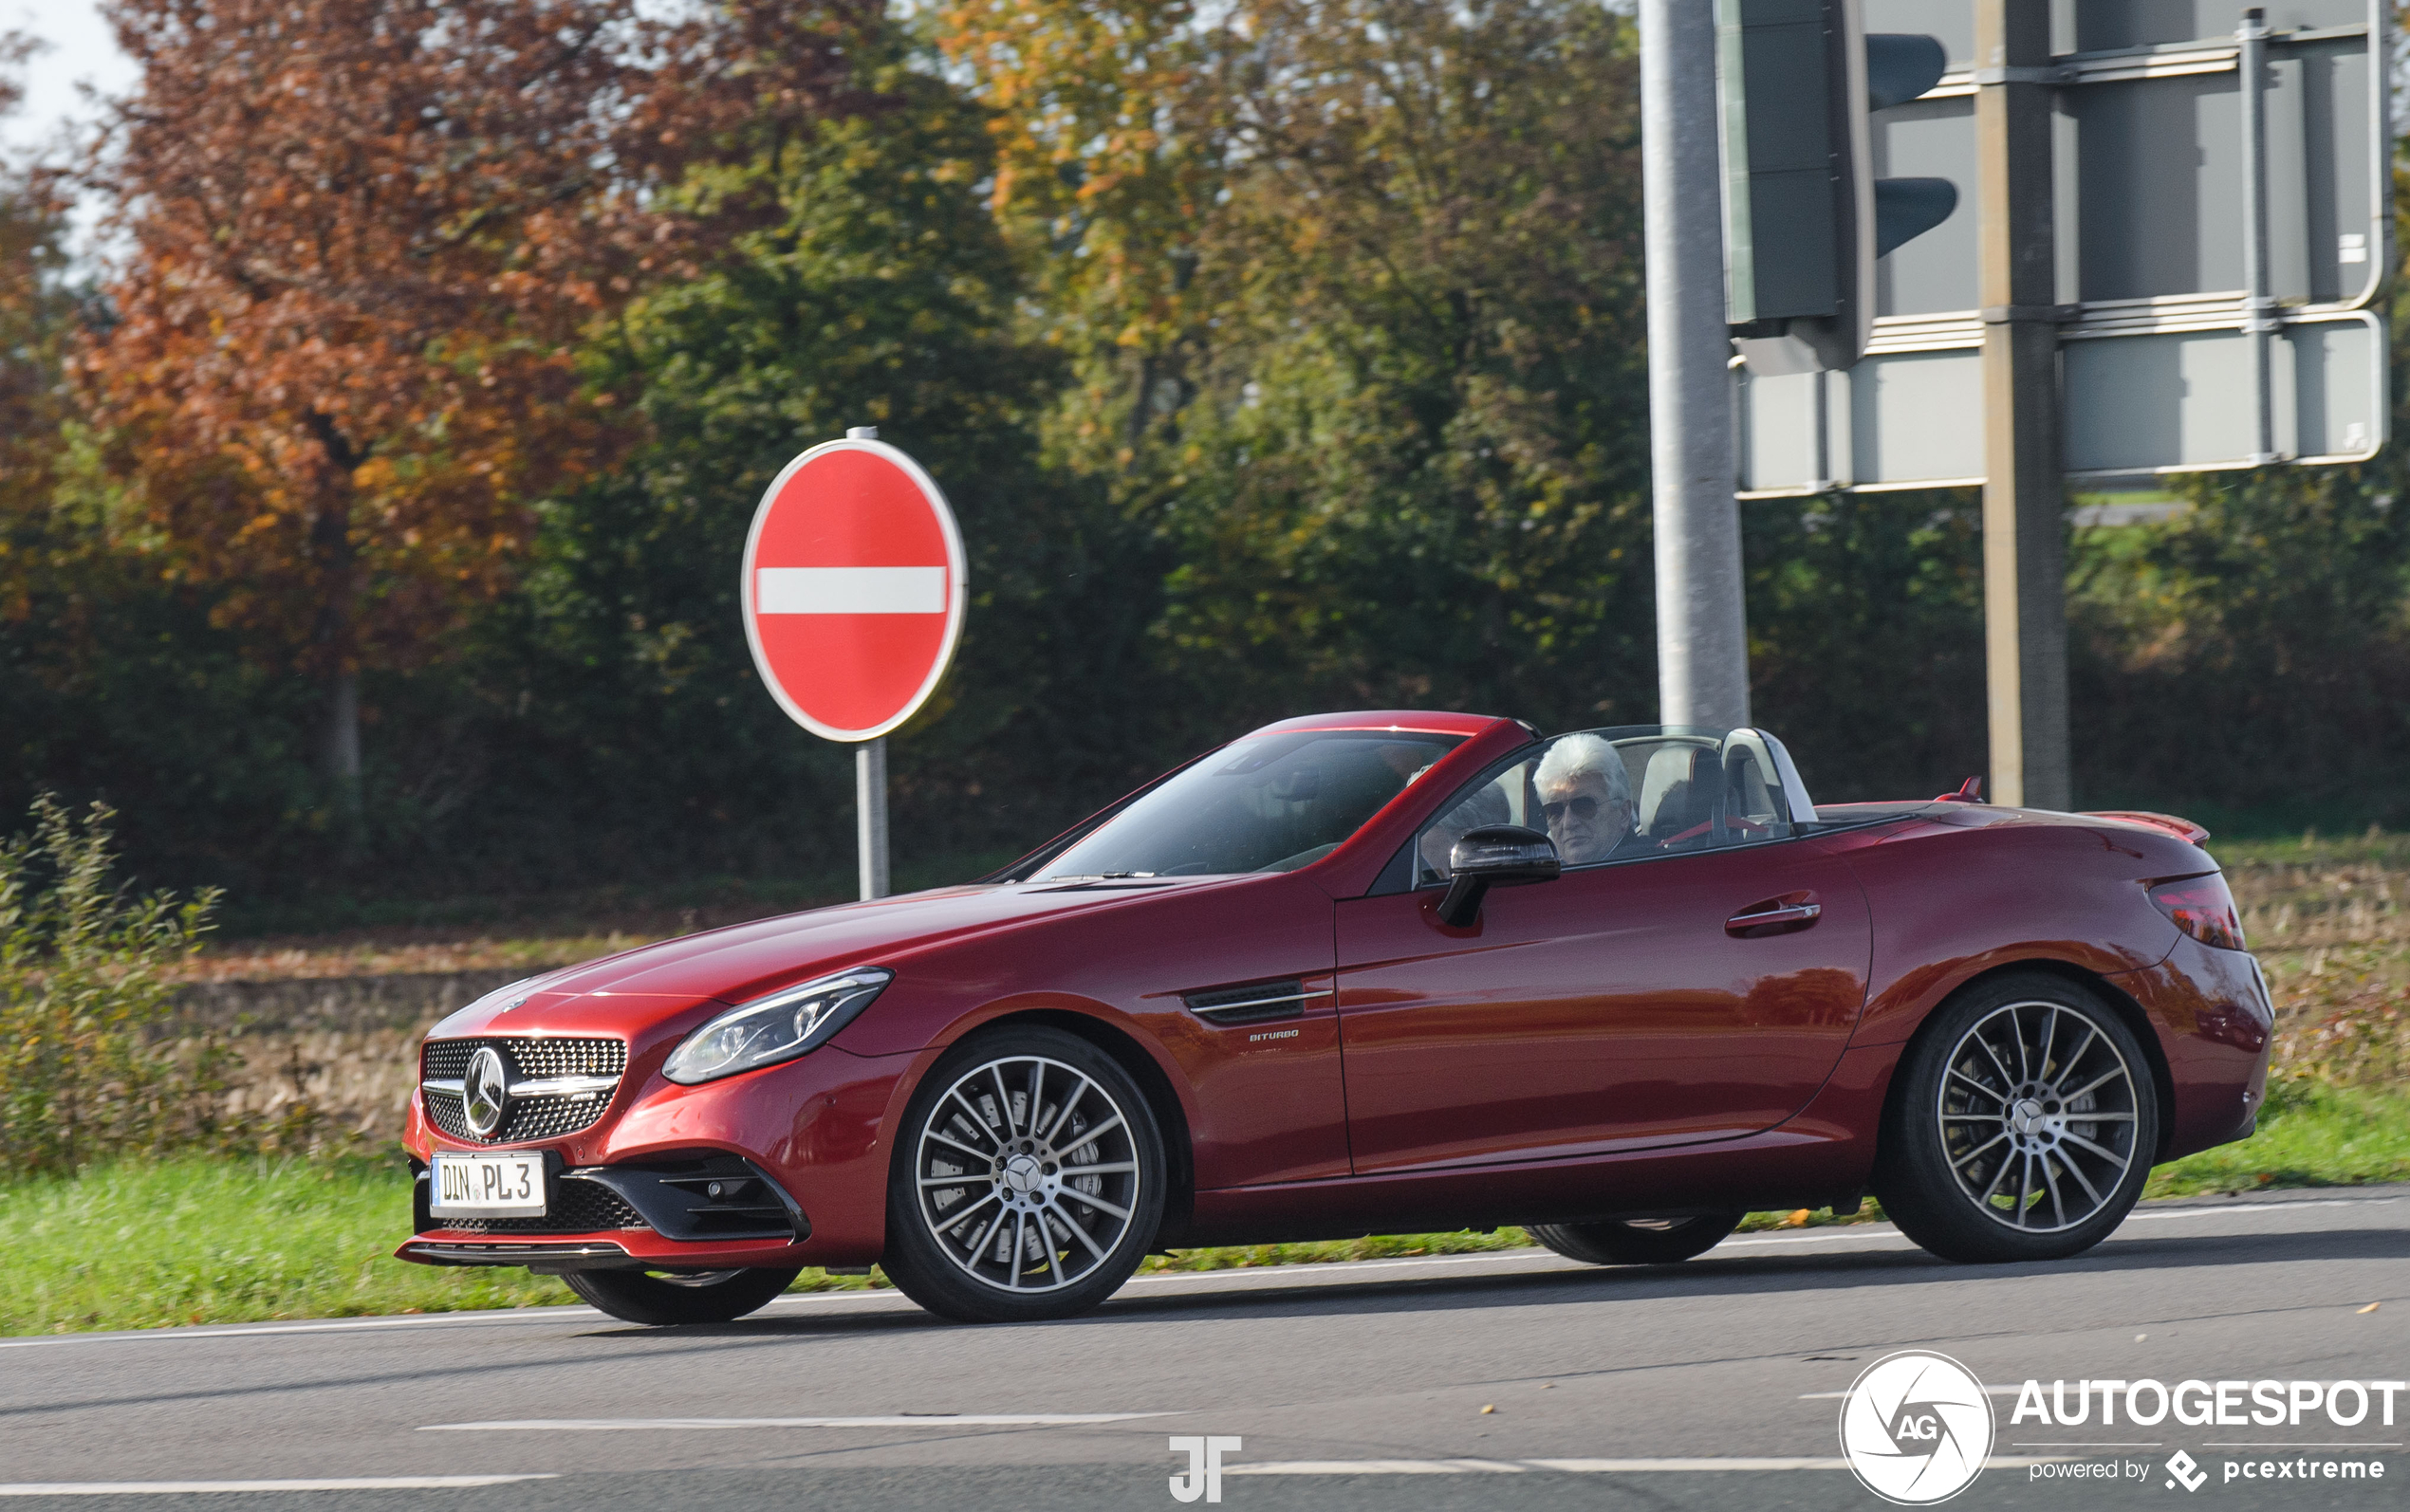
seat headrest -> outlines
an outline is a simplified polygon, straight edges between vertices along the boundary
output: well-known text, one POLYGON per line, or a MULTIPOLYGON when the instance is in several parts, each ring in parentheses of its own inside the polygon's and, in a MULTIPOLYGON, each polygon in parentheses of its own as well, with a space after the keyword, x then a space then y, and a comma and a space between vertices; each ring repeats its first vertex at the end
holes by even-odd
POLYGON ((1694 826, 1699 821, 1692 812, 1706 795, 1700 764, 1714 754, 1704 747, 1670 745, 1654 751, 1645 767, 1639 802, 1638 827, 1641 833, 1662 839, 1694 826))

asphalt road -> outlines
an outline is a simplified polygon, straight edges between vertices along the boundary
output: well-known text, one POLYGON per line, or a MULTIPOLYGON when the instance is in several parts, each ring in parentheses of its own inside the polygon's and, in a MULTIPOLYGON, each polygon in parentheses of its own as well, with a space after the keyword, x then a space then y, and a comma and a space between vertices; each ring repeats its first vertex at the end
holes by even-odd
POLYGON ((1139 1279, 1097 1315, 1055 1325, 970 1328, 937 1323, 889 1292, 791 1296, 733 1325, 644 1331, 579 1308, 0 1340, 0 1495, 10 1506, 543 1511, 559 1508, 1173 1508, 1171 1435, 1233 1435, 1221 1504, 1239 1508, 1881 1507, 1838 1461, 1839 1394, 1876 1358, 1910 1347, 1947 1353, 1994 1388, 1994 1461, 1952 1506, 2401 1507, 2410 1503, 2410 1392, 2399 1395, 2395 1424, 2261 1429, 2012 1426, 2015 1386, 2026 1378, 2401 1380, 2410 1367, 2410 1187, 2148 1205, 2090 1255, 2052 1265, 1966 1267, 1933 1261, 1885 1226, 1740 1236, 1680 1267, 1599 1269, 1533 1251, 1139 1279), (2382 1481, 2224 1481, 2223 1463, 2259 1457, 2381 1462, 2382 1481), (2030 1461, 2129 1460, 2134 1473, 2116 1483, 2037 1480, 2030 1461), (2210 1473, 2197 1493, 2177 1488, 2160 1467, 2179 1447, 2210 1473), (376 1486, 375 1482, 489 1477, 491 1483, 376 1486))

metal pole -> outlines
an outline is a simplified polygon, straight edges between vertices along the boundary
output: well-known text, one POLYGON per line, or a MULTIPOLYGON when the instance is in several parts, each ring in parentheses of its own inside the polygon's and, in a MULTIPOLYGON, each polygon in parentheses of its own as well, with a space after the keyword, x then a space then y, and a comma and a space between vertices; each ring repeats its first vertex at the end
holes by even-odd
POLYGON ((885 740, 881 737, 857 747, 857 804, 861 898, 866 900, 888 896, 890 886, 885 740))
POLYGON ((1729 728, 1750 723, 1746 635, 1733 435, 1733 407, 1724 287, 1714 8, 1700 0, 1641 0, 1639 10, 1658 635, 1662 723, 1729 728))
POLYGON ((1976 115, 1979 173, 1979 278, 1982 299, 1985 471, 1983 520, 1991 799, 1997 803, 2062 809, 2070 805, 2062 471, 2058 370, 2049 7, 2031 0, 1978 0, 1975 7, 1976 115))
POLYGON ((2254 401, 2254 433, 2250 463, 2261 467, 2275 460, 2270 342, 2279 324, 2269 286, 2269 234, 2267 187, 2267 128, 2265 101, 2269 30, 2261 9, 2245 9, 2237 34, 2242 127, 2245 311, 2244 315, 2254 401))

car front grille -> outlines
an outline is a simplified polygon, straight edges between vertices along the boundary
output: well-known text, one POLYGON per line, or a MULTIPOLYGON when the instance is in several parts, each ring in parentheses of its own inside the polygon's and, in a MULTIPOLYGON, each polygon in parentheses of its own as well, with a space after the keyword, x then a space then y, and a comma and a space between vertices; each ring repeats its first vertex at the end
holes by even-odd
POLYGON ((477 1135, 468 1126, 462 1094, 446 1088, 423 1087, 428 1116, 437 1129, 454 1139, 479 1144, 508 1144, 560 1137, 592 1126, 603 1114, 625 1069, 627 1047, 623 1041, 603 1039, 495 1038, 428 1041, 422 1054, 422 1082, 461 1082, 477 1049, 491 1045, 501 1054, 511 1083, 568 1077, 614 1078, 611 1089, 511 1097, 501 1127, 490 1138, 477 1135))
POLYGON ((577 1234, 648 1226, 634 1208, 607 1186, 572 1176, 565 1176, 555 1181, 548 1212, 542 1216, 477 1219, 437 1218, 434 1224, 443 1230, 490 1234, 577 1234))

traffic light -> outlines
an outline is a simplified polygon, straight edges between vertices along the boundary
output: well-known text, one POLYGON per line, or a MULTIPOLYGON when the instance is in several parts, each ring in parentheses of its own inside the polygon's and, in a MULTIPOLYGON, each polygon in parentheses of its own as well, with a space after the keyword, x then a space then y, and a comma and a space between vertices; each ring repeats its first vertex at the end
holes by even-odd
POLYGON ((1957 187, 1941 178, 1874 178, 1870 148, 1869 115, 1918 98, 1935 85, 1947 66, 1944 46, 1930 35, 1864 33, 1861 0, 1716 0, 1728 314, 1733 338, 1753 371, 1768 375, 1849 367, 1863 354, 1874 310, 1874 260, 1948 218, 1957 204, 1957 187))

